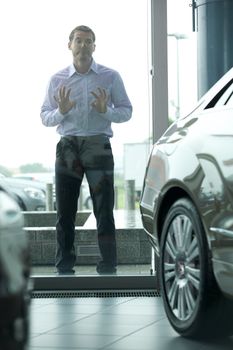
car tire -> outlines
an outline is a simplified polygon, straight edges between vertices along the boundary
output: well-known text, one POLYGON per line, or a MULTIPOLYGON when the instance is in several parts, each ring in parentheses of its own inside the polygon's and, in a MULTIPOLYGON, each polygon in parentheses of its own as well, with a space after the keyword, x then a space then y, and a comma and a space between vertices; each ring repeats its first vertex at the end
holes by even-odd
POLYGON ((232 320, 233 310, 233 305, 231 300, 224 298, 219 289, 213 274, 211 257, 205 233, 198 213, 192 202, 187 198, 183 198, 176 201, 171 207, 165 219, 161 236, 159 272, 160 270, 160 288, 166 314, 171 325, 182 336, 193 338, 204 338, 224 336, 232 334, 233 326, 232 320))

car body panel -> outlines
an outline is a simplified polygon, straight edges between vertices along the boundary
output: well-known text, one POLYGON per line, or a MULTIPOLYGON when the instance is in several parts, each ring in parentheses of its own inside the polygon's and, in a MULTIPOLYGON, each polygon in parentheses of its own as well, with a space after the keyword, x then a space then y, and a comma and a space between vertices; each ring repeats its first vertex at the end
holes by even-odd
MULTIPOLYGON (((47 172, 43 173, 20 173, 13 175, 13 178, 18 179, 30 180, 35 182, 35 183, 39 182, 42 186, 44 185, 46 190, 47 183, 48 184, 53 184, 53 196, 54 208, 56 211, 56 199, 55 178, 55 173, 53 172, 47 172)), ((91 210, 93 206, 88 183, 85 174, 84 176, 81 187, 80 191, 80 195, 78 205, 78 209, 83 210, 83 208, 91 210)))
MULTIPOLYGON (((24 271, 25 267, 22 263, 22 256, 20 255, 25 255, 28 248, 28 242, 25 234, 23 230, 23 218, 18 206, 9 195, 2 191, 0 191, 0 221, 1 225, 0 234, 0 253, 1 267, 5 272, 7 276, 7 283, 6 290, 11 294, 20 293, 25 285, 25 280, 24 271)), ((2 293, 4 291, 1 289, 2 293)))
POLYGON ((23 349, 28 340, 30 291, 29 281, 30 267, 29 241, 23 228, 23 215, 17 203, 9 192, 4 188, 0 186, 0 335, 0 349, 23 349))
POLYGON ((226 294, 233 296, 233 161, 233 106, 219 105, 214 108, 208 107, 217 96, 221 95, 219 91, 226 90, 232 85, 233 73, 232 68, 223 79, 214 86, 205 96, 194 111, 187 116, 174 122, 153 147, 147 166, 140 203, 140 207, 143 225, 156 252, 159 256, 159 244, 163 219, 172 203, 181 196, 188 196, 196 206, 205 231, 212 257, 214 273, 220 289, 226 294))
POLYGON ((19 179, 11 177, 0 177, 0 185, 7 189, 8 193, 10 191, 13 195, 20 206, 22 210, 29 211, 40 211, 46 209, 46 188, 45 184, 38 181, 19 179), (33 193, 34 190, 34 195, 33 193))

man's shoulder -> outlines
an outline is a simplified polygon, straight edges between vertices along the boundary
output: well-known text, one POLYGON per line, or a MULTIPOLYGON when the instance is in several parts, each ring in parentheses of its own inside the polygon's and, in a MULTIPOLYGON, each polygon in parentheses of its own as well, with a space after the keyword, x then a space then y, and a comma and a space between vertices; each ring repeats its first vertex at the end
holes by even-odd
POLYGON ((104 65, 100 64, 96 64, 98 73, 101 74, 106 74, 119 75, 118 71, 117 73, 117 70, 114 69, 104 65))
POLYGON ((65 79, 69 77, 70 71, 70 66, 68 66, 66 67, 62 69, 61 69, 52 75, 51 79, 53 80, 60 79, 65 79))

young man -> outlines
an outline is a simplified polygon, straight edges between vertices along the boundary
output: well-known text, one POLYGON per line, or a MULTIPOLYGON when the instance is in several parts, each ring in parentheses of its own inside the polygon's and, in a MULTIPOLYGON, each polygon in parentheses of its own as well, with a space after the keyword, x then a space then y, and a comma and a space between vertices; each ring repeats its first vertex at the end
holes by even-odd
POLYGON ((77 210, 77 204, 83 177, 85 173, 88 182, 93 203, 93 209, 97 225, 99 247, 102 260, 97 265, 98 274, 107 273, 115 273, 117 268, 117 260, 114 218, 113 214, 114 200, 114 162, 111 148, 110 139, 113 135, 111 122, 120 123, 128 121, 132 114, 132 106, 128 97, 122 80, 118 72, 95 62, 92 56, 95 49, 95 35, 91 28, 82 25, 75 28, 70 32, 68 47, 73 56, 73 64, 60 71, 51 77, 41 111, 42 123, 48 127, 56 126, 61 138, 57 145, 56 153, 55 174, 57 214, 56 230, 57 234, 57 244, 55 265, 59 274, 69 274, 74 273, 74 267, 76 260, 76 256, 74 248, 75 224, 75 218, 77 210))

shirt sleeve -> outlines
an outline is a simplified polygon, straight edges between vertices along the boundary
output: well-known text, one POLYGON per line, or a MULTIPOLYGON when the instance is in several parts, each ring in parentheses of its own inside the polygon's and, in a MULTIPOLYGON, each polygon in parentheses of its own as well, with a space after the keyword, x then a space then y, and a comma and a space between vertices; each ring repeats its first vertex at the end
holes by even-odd
POLYGON ((111 105, 109 105, 108 104, 106 113, 101 113, 102 117, 112 122, 119 123, 125 122, 129 120, 132 116, 132 106, 127 94, 125 88, 123 81, 119 73, 116 73, 113 83, 111 93, 111 105))

